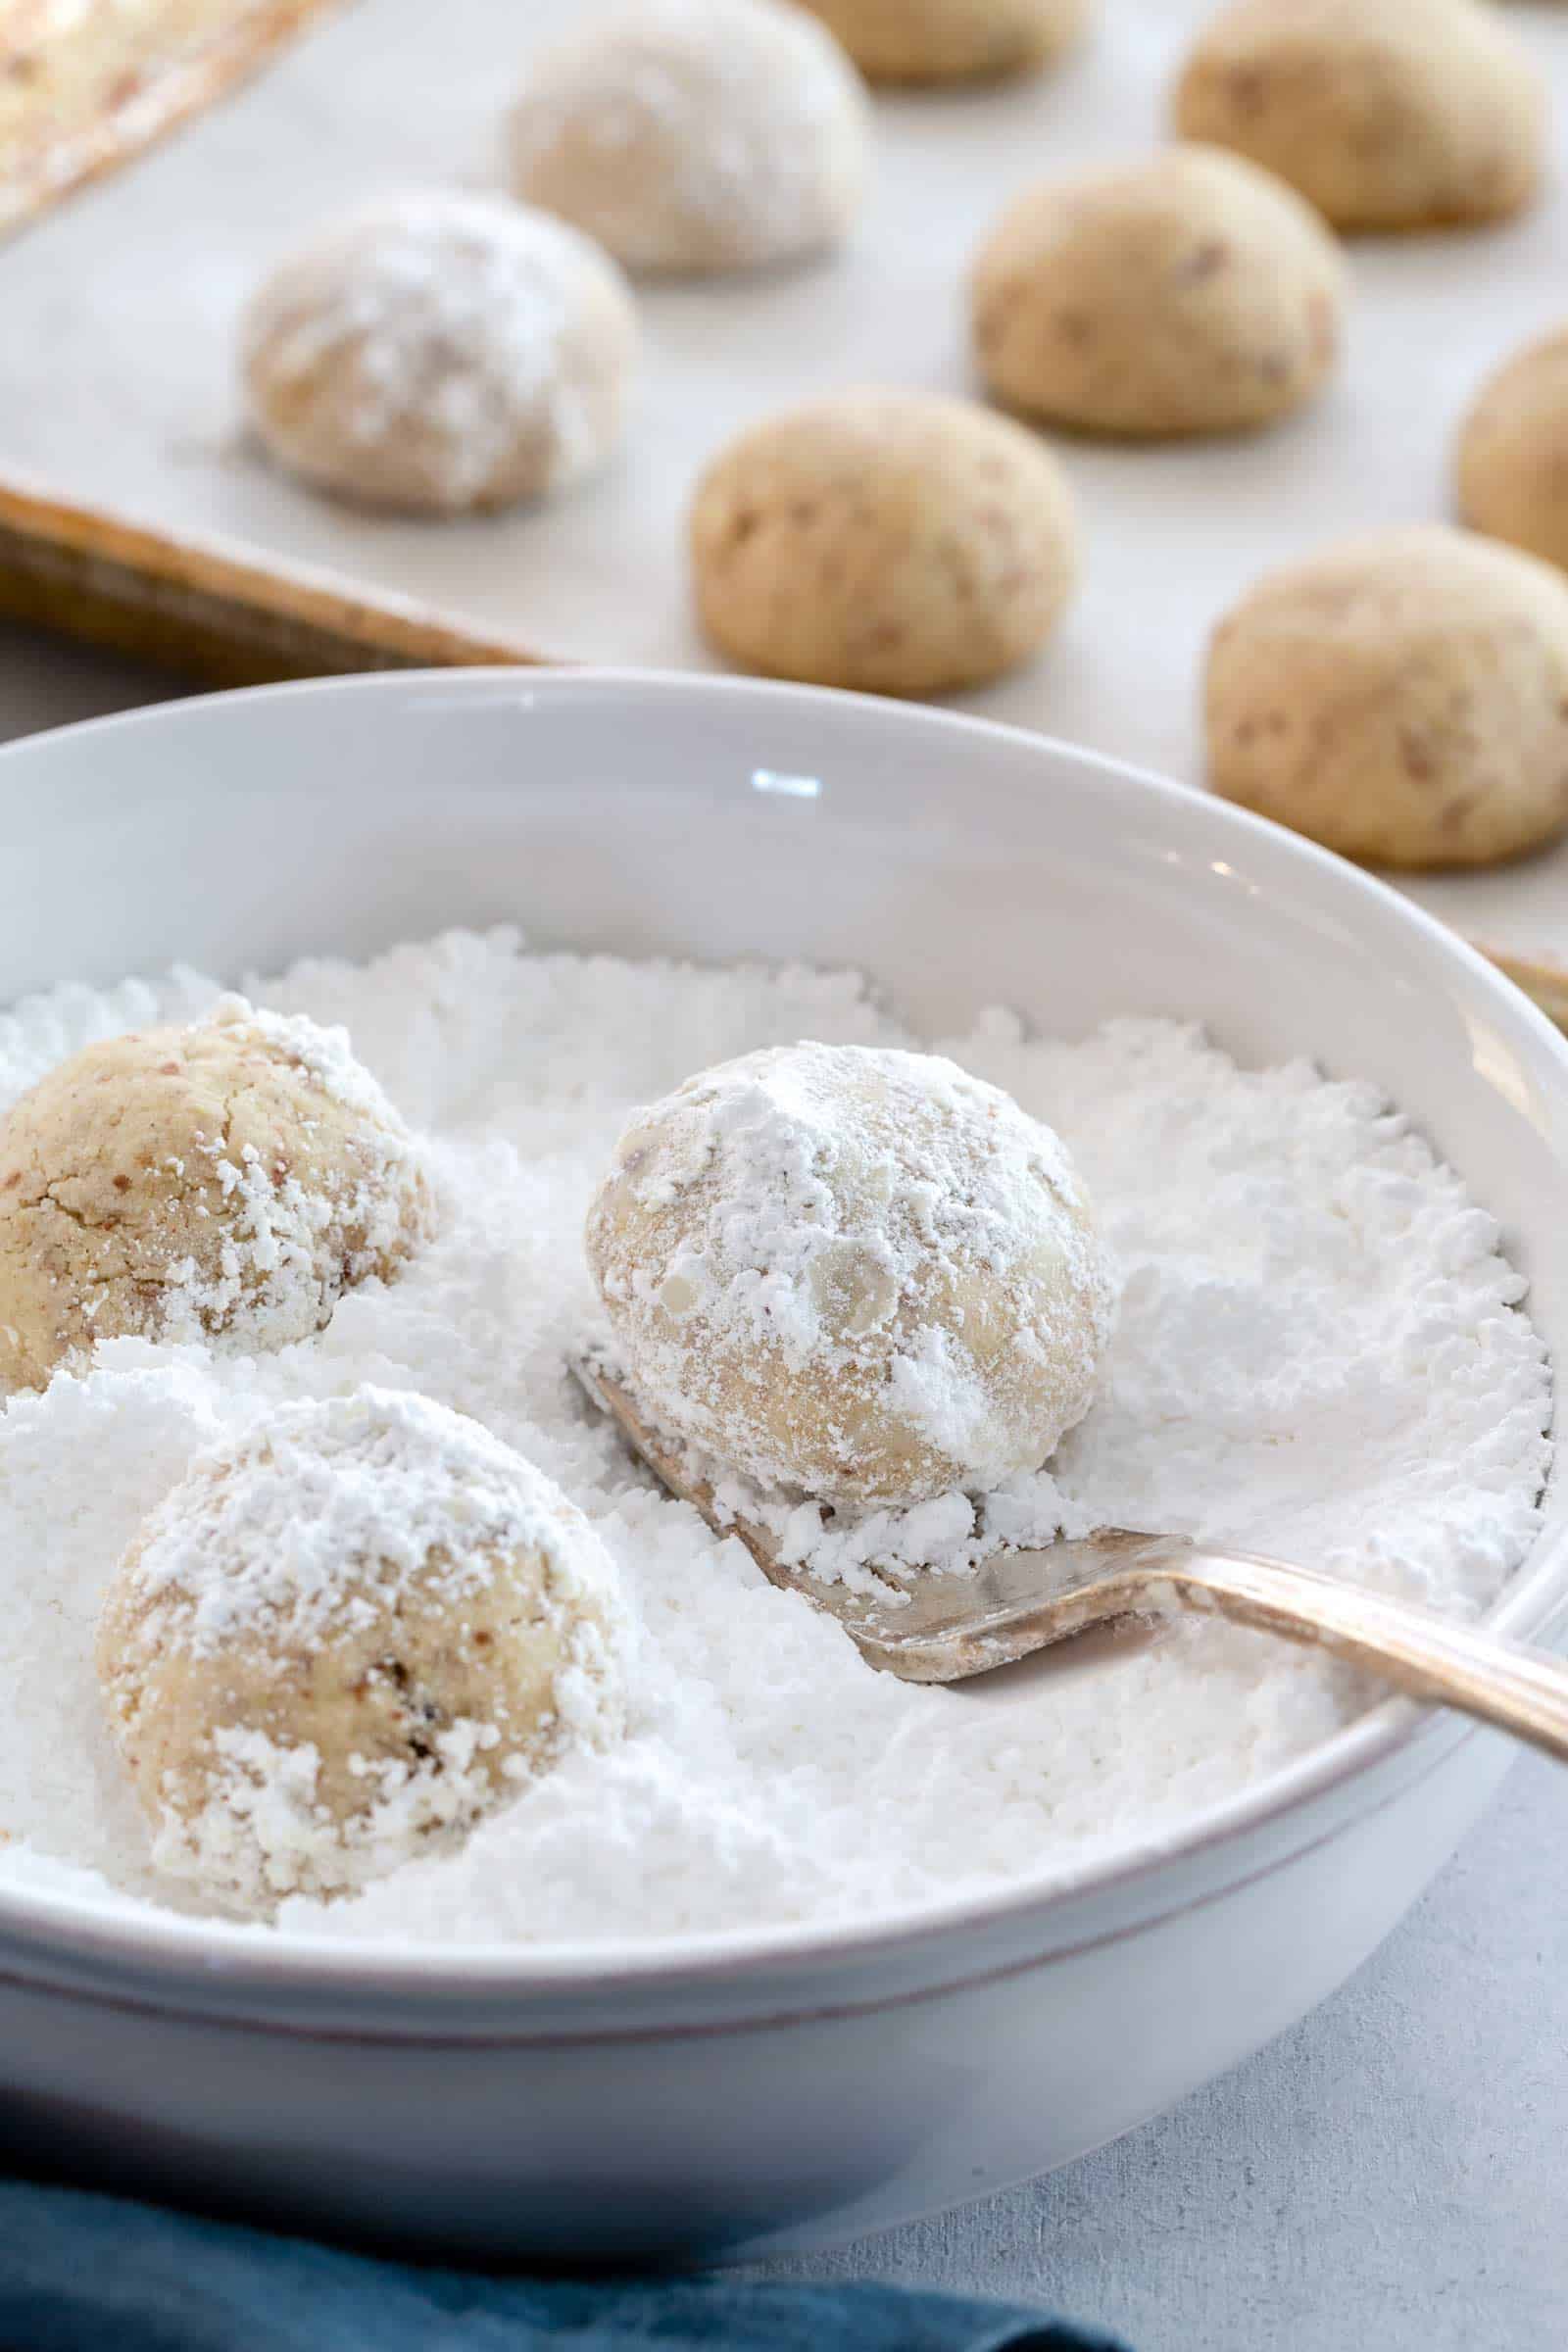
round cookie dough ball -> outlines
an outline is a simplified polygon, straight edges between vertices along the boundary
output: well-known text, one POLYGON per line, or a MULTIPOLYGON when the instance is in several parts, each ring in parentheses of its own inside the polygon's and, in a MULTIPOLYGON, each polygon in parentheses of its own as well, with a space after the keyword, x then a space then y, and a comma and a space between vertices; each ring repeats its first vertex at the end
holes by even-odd
POLYGON ((1319 388, 1337 354, 1345 273, 1339 250, 1310 207, 1285 184, 1242 160, 1209 148, 1177 146, 1139 165, 1034 187, 1006 210, 980 254, 971 290, 978 362, 996 397, 1018 411, 1089 431, 1141 435, 1224 432, 1263 425, 1300 406, 1319 388))
POLYGON ((1562 329, 1525 349, 1498 370, 1484 387, 1463 424, 1457 452, 1458 503, 1463 520, 1475 528, 1568 568, 1568 329, 1562 329))
POLYGON ((1056 58, 1078 36, 1089 11, 1089 0, 804 0, 804 4, 828 26, 863 73, 874 81, 933 83, 996 77, 1035 69, 1056 58))
POLYGON ((1175 118, 1181 135, 1236 149, 1294 184, 1335 226, 1348 231, 1409 230, 1497 219, 1517 212, 1536 192, 1544 160, 1545 121, 1542 83, 1497 11, 1466 0, 1235 0, 1202 31, 1176 87, 1175 118))
POLYGON ((822 1502, 912 1504, 959 1488, 979 1493, 1040 1466, 1089 1407, 1111 1317, 1111 1289, 1084 1193, 1062 1143, 1004 1094, 942 1058, 898 1051, 807 1044, 760 1052, 703 1073, 632 1120, 587 1217, 587 1253, 635 1395, 656 1423, 761 1486, 795 1489, 822 1502))
POLYGON ((248 1911, 294 1893, 326 1895, 355 1886, 451 1839, 517 1793, 575 1743, 603 1744, 621 1729, 624 1627, 612 1564, 584 1517, 547 1478, 476 1423, 416 1395, 364 1389, 350 1396, 288 1405, 194 1461, 122 1556, 101 1611, 95 1659, 111 1729, 150 1827, 156 1866, 248 1911))
POLYGON ((42 1387, 65 1358, 115 1336, 212 1341, 237 1352, 279 1348, 324 1327, 343 1292, 371 1277, 391 1279, 429 1228, 430 1197, 411 1136, 377 1084, 353 1057, 345 1032, 259 1011, 231 998, 194 1027, 162 1027, 90 1045, 46 1075, 0 1120, 0 1389, 42 1387))
POLYGON ((578 224, 636 271, 720 271, 783 263, 831 247, 845 236, 862 198, 870 124, 863 91, 846 58, 822 27, 781 0, 639 0, 592 22, 533 61, 508 122, 511 178, 517 195, 578 224))
POLYGON ((1076 572, 1076 526, 1064 476, 1053 456, 1026 430, 972 404, 919 394, 858 390, 809 402, 744 433, 711 464, 697 490, 689 527, 694 585, 701 622, 713 644, 744 668, 788 678, 886 694, 924 695, 975 684, 1004 672, 1036 652, 1067 600, 1076 572))
POLYGON ((1211 782, 1218 792, 1363 861, 1415 868, 1487 864, 1535 849, 1568 823, 1568 582, 1534 559, 1445 526, 1418 526, 1357 538, 1263 579, 1214 631, 1207 665, 1206 713, 1211 782))
POLYGON ((564 223, 499 198, 418 190, 364 208, 326 229, 277 266, 251 300, 242 324, 241 361, 250 416, 267 447, 280 464, 315 486, 363 505, 413 514, 448 514, 500 508, 562 489, 599 468, 619 442, 639 336, 630 291, 610 258, 564 223))

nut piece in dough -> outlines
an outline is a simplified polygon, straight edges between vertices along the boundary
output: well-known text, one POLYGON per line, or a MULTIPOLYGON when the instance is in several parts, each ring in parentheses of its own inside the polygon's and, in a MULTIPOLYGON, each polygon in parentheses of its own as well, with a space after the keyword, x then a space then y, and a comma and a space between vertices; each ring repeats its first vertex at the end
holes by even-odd
POLYGON ((1173 147, 1143 164, 1037 186, 1009 206, 981 251, 973 281, 973 323, 978 362, 996 397, 1015 410, 1091 432, 1154 435, 1234 431, 1265 424, 1298 407, 1318 390, 1337 354, 1345 273, 1339 249, 1311 208, 1287 185, 1243 160, 1208 147, 1173 147))
POLYGON ((1054 60, 1075 41, 1089 13, 1089 0, 804 0, 804 4, 828 26, 863 73, 875 82, 936 83, 998 77, 1031 70, 1054 60))
POLYGON ((430 1198, 411 1137, 378 1085, 352 1056, 345 1032, 260 1011, 231 998, 194 1027, 160 1027, 88 1046, 50 1072, 0 1119, 0 1390, 44 1386, 63 1358, 116 1336, 214 1341, 237 1352, 280 1348, 325 1326, 342 1293, 369 1277, 391 1278, 429 1228, 430 1198))
POLYGON ((630 290, 613 263, 572 227, 503 199, 431 189, 368 205, 322 231, 276 267, 250 301, 241 329, 242 371, 251 419, 273 458, 307 482, 361 505, 413 514, 449 514, 503 507, 563 489, 598 469, 618 444, 639 341, 630 290))
POLYGON ((787 678, 887 694, 925 695, 976 684, 1010 669, 1037 650, 1064 606, 1076 573, 1076 527, 1065 479, 1054 458, 1027 430, 973 404, 925 395, 865 390, 814 400, 749 430, 719 455, 699 484, 691 515, 691 557, 699 615, 710 639, 742 667, 787 678))
POLYGON ((575 1743, 604 1744, 621 1729, 625 1627, 612 1565, 585 1518, 548 1479, 475 1422, 418 1396, 365 1389, 350 1396, 288 1405, 194 1461, 122 1558, 101 1612, 95 1656, 109 1723, 152 1832, 155 1865, 239 1909, 264 1910, 283 1895, 341 1892, 448 1841, 516 1794, 575 1743))
POLYGON ((1523 350, 1501 368, 1484 387, 1463 424, 1457 452, 1458 504, 1462 520, 1481 532, 1520 547, 1568 570, 1568 329, 1562 329, 1523 350))
POLYGON ((792 262, 838 244, 861 202, 870 136, 865 93, 847 59, 821 26, 782 0, 638 0, 591 21, 532 61, 508 122, 510 174, 516 195, 577 224, 637 272, 704 272, 792 262))
POLYGON ((1214 790, 1363 862, 1417 868, 1486 864, 1533 850, 1568 823, 1568 582, 1537 560, 1474 536, 1435 524, 1396 529, 1353 540, 1261 580, 1214 631, 1207 664, 1206 712, 1210 776, 1214 790))
POLYGON ((807 1044, 760 1052, 703 1073, 634 1119, 591 1206, 586 1233, 588 1258, 637 1398, 658 1424, 755 1483, 833 1503, 915 1503, 958 1488, 980 1493, 1041 1465, 1090 1405, 1112 1309, 1110 1285, 1082 1187, 1061 1142, 1003 1093, 940 1057, 887 1050, 807 1044))
POLYGON ((1175 93, 1175 120, 1180 135, 1236 149, 1290 182, 1345 231, 1411 230, 1499 219, 1519 211, 1538 191, 1546 138, 1543 83, 1498 11, 1468 0, 1235 0, 1208 24, 1191 53, 1175 93))

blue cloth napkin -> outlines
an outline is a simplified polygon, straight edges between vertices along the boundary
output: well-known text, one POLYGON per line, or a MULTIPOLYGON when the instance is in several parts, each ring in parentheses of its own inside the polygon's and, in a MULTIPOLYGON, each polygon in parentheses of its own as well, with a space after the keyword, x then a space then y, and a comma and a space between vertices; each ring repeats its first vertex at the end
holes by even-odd
POLYGON ((526 2352, 559 2345, 568 2352, 638 2352, 641 2347, 731 2346, 735 2352, 1122 2352, 1107 2336, 1079 2331, 1018 2307, 869 2284, 837 2287, 731 2281, 723 2277, 593 2283, 491 2277, 401 2265, 69 2188, 0 2182, 0 2346, 7 2352, 526 2352))

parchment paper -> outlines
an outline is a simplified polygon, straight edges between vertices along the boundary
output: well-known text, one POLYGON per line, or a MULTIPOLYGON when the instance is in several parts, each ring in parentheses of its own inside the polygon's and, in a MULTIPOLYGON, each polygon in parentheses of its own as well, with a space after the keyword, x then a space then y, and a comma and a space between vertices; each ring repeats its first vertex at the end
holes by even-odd
MULTIPOLYGON (((694 475, 733 429, 807 391, 863 380, 970 389, 962 281, 970 254, 1004 198, 1032 177, 1146 150, 1165 134, 1165 90, 1205 0, 1101 0, 1096 35, 1056 75, 1001 89, 879 99, 874 195, 849 251, 830 261, 767 276, 646 289, 647 371, 628 449, 612 475, 561 504, 492 521, 429 524, 364 519, 296 489, 268 467, 241 433, 231 374, 233 318, 270 259, 339 204, 426 177, 482 182, 497 176, 497 122, 526 49, 587 13, 585 0, 361 0, 241 95, 0 252, 0 464, 149 522, 199 531, 409 596, 563 659, 707 666, 687 611, 682 520, 694 475)), ((1148 449, 1062 445, 1084 518, 1088 575, 1070 616, 1041 662, 968 705, 1197 783, 1202 772, 1194 703, 1201 647, 1212 620, 1260 569, 1354 527, 1446 513, 1453 428, 1483 374, 1524 338, 1568 318, 1568 10, 1517 4, 1503 12, 1553 81, 1559 113, 1557 185, 1526 219, 1498 230, 1357 244, 1348 364, 1327 398, 1307 416, 1258 439, 1148 449)), ((1474 936, 1568 956, 1568 850, 1494 875, 1416 885, 1416 895, 1474 936)))

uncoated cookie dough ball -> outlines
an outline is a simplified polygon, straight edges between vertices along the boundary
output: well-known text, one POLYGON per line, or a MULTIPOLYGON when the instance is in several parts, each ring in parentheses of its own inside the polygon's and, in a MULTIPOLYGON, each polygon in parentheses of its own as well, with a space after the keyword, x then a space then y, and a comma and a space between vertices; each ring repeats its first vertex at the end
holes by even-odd
POLYGON ((43 1386, 63 1359, 114 1336, 214 1341, 236 1351, 280 1348, 324 1326, 343 1292, 369 1277, 391 1278, 429 1227, 431 1200, 412 1139, 378 1085, 353 1057, 344 1032, 259 1011, 232 998, 195 1026, 156 1028, 88 1046, 45 1076, 0 1120, 0 1390, 43 1386))
POLYGON ((1497 11, 1465 0, 1233 0, 1202 32, 1181 75, 1174 103, 1180 134, 1236 149, 1292 183, 1338 227, 1348 231, 1406 230, 1492 220, 1517 212, 1537 191, 1545 144, 1543 85, 1497 11))
POLYGON ((744 668, 809 682, 889 694, 923 695, 978 683, 1005 671, 1036 652, 1064 605, 1076 573, 1076 529, 1066 482, 1054 459, 1026 430, 968 402, 872 389, 816 399, 749 430, 717 457, 699 485, 689 525, 695 593, 702 624, 714 644, 744 668))
POLYGON ((942 1058, 897 1051, 807 1044, 758 1053, 702 1074, 632 1120, 587 1217, 587 1253, 637 1398, 658 1424, 761 1486, 794 1488, 820 1501, 913 1503, 960 1487, 981 1492, 1041 1465, 1089 1407, 1111 1316, 1111 1289, 1080 1181, 1061 1142, 1004 1094, 942 1058))
POLYGON ((413 514, 448 514, 502 507, 563 489, 598 468, 618 444, 639 341, 630 290, 611 259, 568 225, 502 199, 431 189, 368 205, 323 230, 273 270, 247 307, 240 339, 244 385, 253 423, 275 460, 308 482, 359 504, 413 514))
POLYGON ((1273 176, 1213 148, 1176 147, 1145 163, 1038 186, 1009 206, 980 253, 971 293, 978 363, 996 396, 1013 409, 1088 431, 1152 435, 1232 431, 1264 424, 1300 406, 1319 388, 1337 354, 1345 272, 1339 250, 1308 204, 1273 176))
POLYGON ((829 27, 863 73, 875 81, 931 83, 994 77, 1030 70, 1055 59, 1077 37, 1089 13, 1090 0, 804 0, 804 4, 829 27))
POLYGON ((511 179, 517 195, 576 223, 637 271, 713 271, 783 263, 820 251, 841 241, 858 209, 865 173, 870 122, 864 93, 846 58, 822 27, 780 0, 640 0, 592 21, 532 62, 509 120, 511 179))
POLYGON ((1568 583, 1532 558, 1444 526, 1419 526, 1359 538, 1262 579, 1216 629, 1209 650, 1205 697, 1210 773, 1215 790, 1361 861, 1411 867, 1480 865, 1511 857, 1547 842, 1568 820, 1568 583))
POLYGON ((355 1886, 466 1831, 578 1743, 604 1744, 621 1729, 625 1627, 612 1565, 585 1518, 547 1478, 477 1424, 418 1396, 365 1389, 351 1396, 288 1405, 198 1459, 151 1516, 120 1564, 101 1612, 95 1656, 110 1725, 152 1831, 155 1865, 231 1905, 256 1911, 290 1893, 330 1894, 355 1886))
POLYGON ((1457 455, 1458 503, 1462 518, 1474 528, 1568 568, 1568 329, 1562 329, 1523 350, 1495 373, 1483 389, 1463 424, 1457 455))

